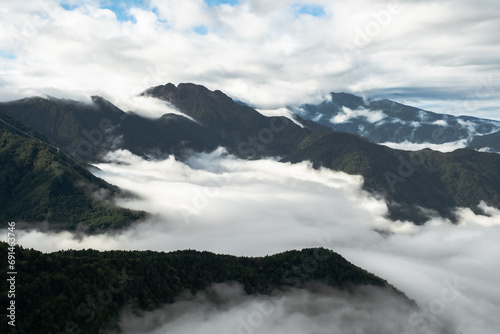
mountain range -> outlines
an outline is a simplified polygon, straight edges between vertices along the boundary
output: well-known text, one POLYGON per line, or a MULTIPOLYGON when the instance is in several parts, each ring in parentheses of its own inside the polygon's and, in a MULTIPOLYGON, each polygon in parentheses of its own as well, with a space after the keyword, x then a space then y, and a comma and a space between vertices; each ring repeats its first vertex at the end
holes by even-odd
MULTIPOLYGON (((439 115, 385 100, 366 102, 361 98, 347 94, 332 94, 332 99, 317 106, 304 106, 294 121, 284 117, 266 117, 251 107, 235 101, 221 91, 211 91, 201 85, 191 84, 167 84, 148 89, 141 95, 163 101, 187 116, 168 114, 154 119, 121 110, 105 99, 94 96, 91 103, 36 97, 0 104, 0 110, 16 121, 20 121, 52 142, 74 160, 84 164, 102 161, 109 150, 125 149, 145 158, 159 159, 172 154, 181 160, 194 151, 210 151, 222 145, 230 153, 242 159, 257 159, 270 156, 289 162, 311 161, 315 168, 325 168, 363 176, 364 188, 376 196, 383 196, 389 205, 389 218, 423 223, 432 216, 439 215, 453 220, 455 207, 467 207, 478 213, 483 213, 477 206, 482 202, 500 208, 500 155, 462 149, 449 153, 441 153, 427 149, 414 152, 391 149, 355 134, 334 130, 331 125, 342 124, 329 122, 333 118, 345 120, 342 131, 355 130, 351 121, 361 122, 366 131, 380 140, 405 140, 428 141, 429 135, 444 128, 440 135, 450 141, 470 136, 472 127, 477 134, 496 131, 498 122, 470 118, 439 115), (365 116, 349 117, 347 110, 356 111, 365 116)), ((12 214, 10 219, 23 219, 18 215, 12 214)))
POLYGON ((401 143, 405 142, 416 143, 440 144, 462 140, 472 148, 490 147, 492 151, 498 148, 498 142, 488 139, 487 135, 500 131, 500 121, 484 119, 467 116, 457 116, 436 113, 405 105, 389 100, 368 100, 352 94, 344 93, 331 93, 326 100, 318 104, 307 104, 289 109, 296 115, 304 119, 313 121, 331 129, 338 131, 356 134, 377 143, 401 143))

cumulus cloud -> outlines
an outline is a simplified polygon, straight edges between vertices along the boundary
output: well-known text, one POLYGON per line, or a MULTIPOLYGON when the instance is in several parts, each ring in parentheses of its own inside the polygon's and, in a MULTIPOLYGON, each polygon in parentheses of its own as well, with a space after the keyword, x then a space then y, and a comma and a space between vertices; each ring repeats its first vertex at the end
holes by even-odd
POLYGON ((292 165, 271 160, 249 161, 237 159, 220 149, 214 152, 193 155, 184 163, 172 159, 147 161, 126 151, 117 151, 108 155, 110 163, 98 165, 99 169, 92 171, 98 176, 138 195, 139 199, 119 200, 118 204, 129 208, 149 211, 154 215, 150 220, 133 226, 126 230, 107 234, 88 236, 75 235, 69 232, 18 231, 18 240, 21 245, 45 251, 92 248, 103 250, 113 249, 169 251, 188 248, 236 255, 261 256, 293 249, 322 246, 337 251, 353 263, 386 279, 413 299, 422 307, 422 311, 414 316, 412 322, 419 326, 451 323, 464 333, 496 334, 500 329, 500 293, 497 287, 500 276, 498 264, 500 229, 500 211, 481 202, 480 207, 486 215, 477 217, 470 209, 457 209, 459 221, 456 225, 437 216, 421 227, 408 222, 391 222, 384 217, 388 210, 385 202, 361 190, 363 178, 323 169, 315 170, 306 162, 292 165), (450 284, 459 293, 453 299, 447 294, 450 284))
POLYGON ((402 0, 391 3, 384 0, 365 0, 350 2, 319 0, 291 1, 240 1, 235 4, 209 5, 202 0, 168 1, 131 2, 124 10, 128 19, 124 19, 102 1, 72 1, 70 8, 52 0, 30 0, 19 2, 8 0, 3 2, 0 19, 0 75, 3 81, 0 98, 9 99, 34 94, 49 94, 59 91, 58 97, 100 95, 110 98, 125 95, 135 95, 151 86, 168 83, 194 82, 225 91, 233 97, 264 109, 273 109, 317 101, 330 91, 348 91, 374 97, 386 97, 436 111, 457 114, 470 114, 498 119, 495 107, 499 105, 498 92, 499 61, 498 16, 500 8, 494 0, 482 0, 478 2, 448 0, 437 2, 402 0))

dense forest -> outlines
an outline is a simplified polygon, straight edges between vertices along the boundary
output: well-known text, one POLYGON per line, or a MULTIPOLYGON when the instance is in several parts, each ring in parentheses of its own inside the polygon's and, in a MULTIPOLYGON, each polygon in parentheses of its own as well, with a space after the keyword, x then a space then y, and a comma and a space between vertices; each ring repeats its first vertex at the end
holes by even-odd
POLYGON ((58 148, 42 135, 5 115, 0 113, 0 226, 5 226, 8 221, 37 223, 38 222, 49 222, 52 229, 74 230, 78 228, 90 233, 95 233, 103 230, 121 228, 145 216, 144 212, 136 212, 114 206, 111 202, 112 197, 124 195, 119 189, 94 176, 84 167, 80 165, 58 150, 58 148))
MULTIPOLYGON (((248 294, 260 293, 269 295, 287 286, 301 288, 306 282, 319 281, 344 290, 351 290, 360 285, 386 286, 401 294, 382 279, 350 263, 337 253, 321 248, 286 252, 270 256, 253 258, 224 255, 188 250, 168 253, 147 251, 115 251, 101 252, 93 250, 68 250, 48 254, 16 246, 16 303, 17 315, 15 331, 3 320, 1 332, 22 334, 43 333, 103 333, 109 330, 117 330, 117 322, 125 306, 137 312, 156 309, 165 304, 174 302, 179 295, 187 293, 193 294, 208 288, 212 283, 235 282, 242 284, 248 294)), ((8 282, 3 278, 1 288, 1 305, 8 305, 8 282)), ((9 246, 5 243, 0 243, 2 254, 6 254, 9 246)), ((2 278, 7 276, 7 267, 2 267, 2 278)))

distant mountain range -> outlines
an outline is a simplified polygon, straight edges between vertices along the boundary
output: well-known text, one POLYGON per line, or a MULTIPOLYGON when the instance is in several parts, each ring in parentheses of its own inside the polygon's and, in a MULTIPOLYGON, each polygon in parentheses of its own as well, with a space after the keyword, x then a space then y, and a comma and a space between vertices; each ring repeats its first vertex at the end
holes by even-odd
POLYGON ((400 143, 404 142, 419 143, 440 144, 464 140, 473 148, 479 149, 488 147, 492 150, 500 152, 500 141, 489 140, 487 136, 500 130, 500 121, 490 120, 466 116, 456 116, 431 112, 405 105, 389 100, 366 100, 358 96, 346 93, 331 93, 328 99, 318 104, 307 104, 294 108, 289 108, 293 113, 303 119, 310 120, 336 131, 351 133, 361 136, 377 143, 400 143))
POLYGON ((429 137, 438 134, 441 139, 458 140, 475 133, 488 133, 497 130, 498 122, 467 118, 447 117, 386 101, 364 102, 361 98, 346 94, 332 94, 332 100, 319 105, 326 113, 318 118, 318 106, 303 107, 297 118, 302 127, 285 117, 267 117, 250 107, 236 102, 220 91, 211 91, 202 86, 193 84, 167 84, 148 89, 143 94, 169 103, 189 117, 168 114, 154 120, 132 113, 126 113, 101 97, 93 97, 91 104, 67 100, 31 98, 0 104, 0 110, 44 135, 74 159, 83 163, 101 161, 107 151, 122 148, 144 157, 161 158, 173 153, 181 160, 193 151, 210 151, 221 145, 239 158, 256 159, 268 156, 280 157, 282 161, 298 162, 308 160, 317 168, 322 167, 364 176, 364 189, 386 198, 390 211, 390 218, 409 220, 420 224, 435 213, 454 220, 453 211, 456 207, 469 207, 477 213, 481 213, 477 206, 481 201, 500 208, 500 155, 465 149, 446 154, 429 150, 410 152, 391 149, 350 133, 336 131, 329 125, 342 124, 358 132, 360 124, 380 141, 396 141, 413 140, 427 142, 429 137), (337 114, 326 112, 336 105, 337 114), (395 133, 390 131, 399 127, 400 131, 395 133), (329 122, 333 117, 338 123, 329 122), (355 128, 351 122, 359 122, 355 128))

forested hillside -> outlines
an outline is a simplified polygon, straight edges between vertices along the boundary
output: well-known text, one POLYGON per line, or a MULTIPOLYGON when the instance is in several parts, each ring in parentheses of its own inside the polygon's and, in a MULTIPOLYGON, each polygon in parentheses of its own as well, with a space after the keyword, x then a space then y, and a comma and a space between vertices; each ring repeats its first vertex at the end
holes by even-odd
MULTIPOLYGON (((146 251, 115 251, 101 252, 93 250, 74 251, 70 250, 47 254, 16 247, 16 265, 17 273, 16 302, 18 313, 16 331, 7 328, 6 320, 2 322, 2 333, 31 334, 35 331, 43 334, 67 332, 69 328, 74 333, 100 333, 116 326, 121 311, 127 306, 137 311, 158 309, 162 304, 174 302, 181 293, 187 292, 194 293, 205 289, 214 283, 227 282, 237 282, 243 285, 248 294, 272 294, 285 287, 302 288, 307 282, 318 281, 340 289, 351 290, 361 285, 387 286, 404 298, 403 294, 390 287, 386 281, 350 263, 336 253, 322 248, 291 251, 270 256, 256 258, 240 257, 188 250, 165 253, 146 251)), ((2 280, 0 300, 3 306, 7 304, 7 280, 2 280)), ((7 254, 7 243, 0 243, 2 254, 7 254)), ((6 276, 7 268, 2 266, 2 277, 6 276)))
POLYGON ((109 200, 114 196, 123 196, 119 189, 94 176, 85 168, 63 154, 52 144, 47 139, 5 115, 0 113, 0 225, 5 226, 8 221, 36 223, 49 222, 52 229, 75 230, 77 227, 90 233, 123 227, 143 217, 145 213, 132 211, 114 206, 109 200))

